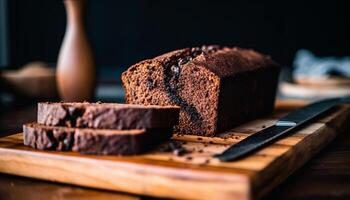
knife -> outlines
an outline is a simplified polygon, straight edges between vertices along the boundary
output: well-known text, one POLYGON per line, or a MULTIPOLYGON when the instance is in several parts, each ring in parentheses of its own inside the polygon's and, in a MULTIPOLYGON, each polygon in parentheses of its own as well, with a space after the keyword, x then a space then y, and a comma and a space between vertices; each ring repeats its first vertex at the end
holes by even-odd
POLYGON ((297 130, 304 126, 309 122, 315 119, 328 112, 337 105, 344 103, 350 103, 350 96, 345 96, 347 97, 333 98, 322 100, 291 112, 284 117, 281 118, 272 126, 262 130, 233 145, 226 150, 220 154, 216 154, 214 157, 218 158, 221 161, 232 161, 241 158, 258 149, 270 143, 280 137, 287 134, 297 130))

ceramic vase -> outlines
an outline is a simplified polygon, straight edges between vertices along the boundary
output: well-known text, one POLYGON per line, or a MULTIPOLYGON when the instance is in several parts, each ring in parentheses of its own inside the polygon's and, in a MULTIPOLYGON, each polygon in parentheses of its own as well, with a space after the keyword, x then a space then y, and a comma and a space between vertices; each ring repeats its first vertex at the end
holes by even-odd
POLYGON ((67 16, 67 23, 66 30, 62 45, 59 53, 57 67, 56 76, 58 89, 60 96, 63 101, 70 102, 90 101, 93 100, 96 84, 96 70, 92 50, 85 30, 84 21, 84 13, 86 1, 84 0, 64 0, 67 16))

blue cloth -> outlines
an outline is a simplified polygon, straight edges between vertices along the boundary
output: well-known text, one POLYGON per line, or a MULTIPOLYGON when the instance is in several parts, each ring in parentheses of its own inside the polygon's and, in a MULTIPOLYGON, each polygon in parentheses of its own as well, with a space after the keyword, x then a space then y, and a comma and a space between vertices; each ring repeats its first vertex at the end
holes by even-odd
POLYGON ((304 49, 300 49, 296 54, 293 65, 294 69, 293 73, 294 77, 304 77, 321 78, 325 78, 330 76, 336 74, 341 76, 350 78, 350 58, 349 56, 341 58, 331 57, 322 57, 324 58, 317 57, 311 52, 304 49))

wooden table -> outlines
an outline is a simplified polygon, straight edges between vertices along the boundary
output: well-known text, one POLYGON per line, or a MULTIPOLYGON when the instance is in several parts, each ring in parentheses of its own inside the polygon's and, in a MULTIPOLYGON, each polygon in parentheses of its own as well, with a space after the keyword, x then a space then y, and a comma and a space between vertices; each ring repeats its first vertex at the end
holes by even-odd
MULTIPOLYGON (((350 199, 350 121, 349 128, 322 151, 313 159, 289 178, 266 197, 266 199, 350 199)), ((149 199, 149 197, 140 197, 132 195, 91 189, 54 183, 2 174, 0 174, 0 199, 89 199, 149 199)), ((36 120, 36 105, 26 105, 24 106, 9 106, 5 108, 1 108, 0 125, 0 136, 4 136, 5 134, 19 132, 23 123, 36 120)))

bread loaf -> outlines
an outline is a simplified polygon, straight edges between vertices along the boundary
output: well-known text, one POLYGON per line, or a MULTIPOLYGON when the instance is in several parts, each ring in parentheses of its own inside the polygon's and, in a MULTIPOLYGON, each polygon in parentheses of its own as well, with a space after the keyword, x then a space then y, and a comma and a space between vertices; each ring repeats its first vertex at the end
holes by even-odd
POLYGON ((140 62, 132 66, 122 74, 122 81, 126 94, 126 102, 132 104, 171 106, 177 105, 181 107, 179 123, 175 130, 179 133, 212 136, 216 133, 224 131, 244 122, 248 121, 269 113, 273 110, 279 70, 279 66, 267 56, 248 49, 220 47, 218 46, 204 46, 201 48, 189 48, 173 51, 155 58, 140 62))

